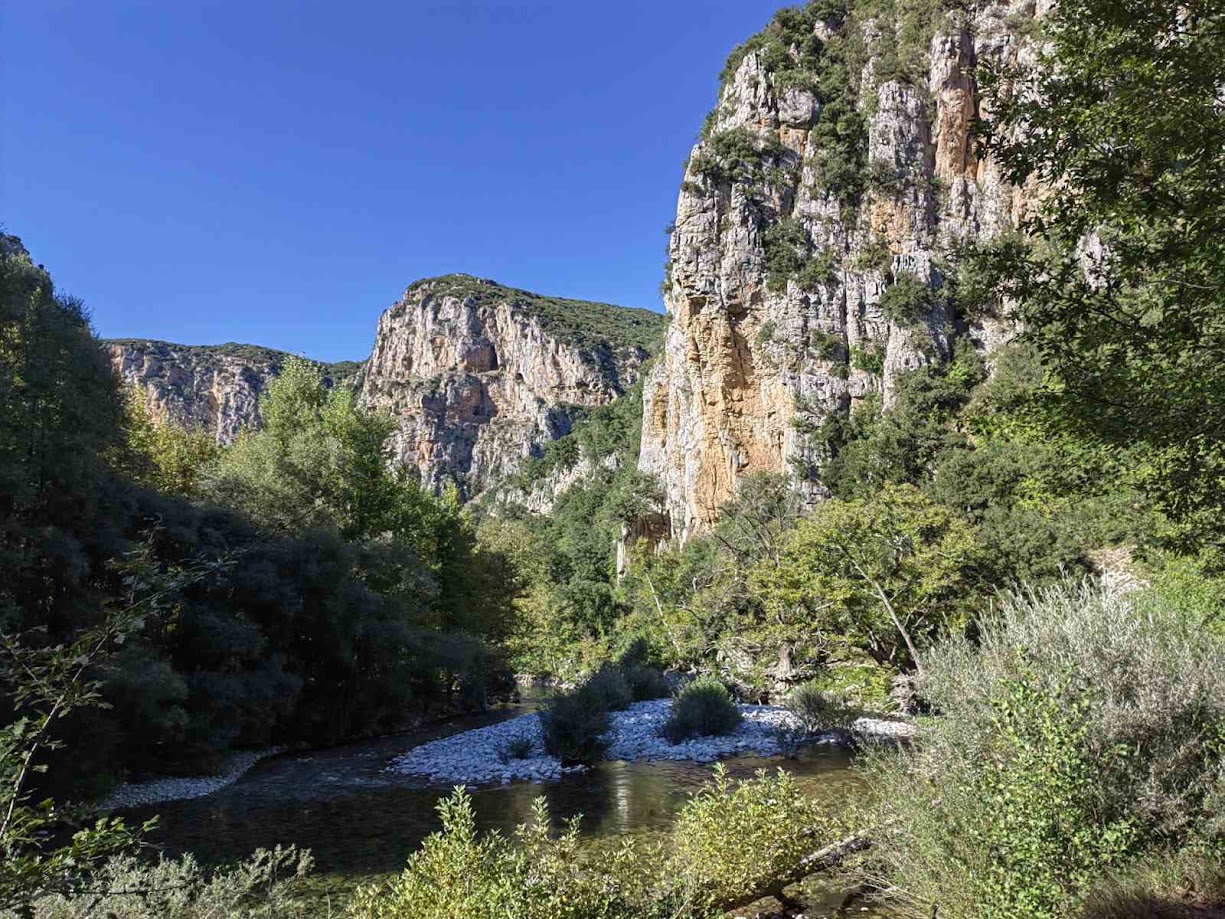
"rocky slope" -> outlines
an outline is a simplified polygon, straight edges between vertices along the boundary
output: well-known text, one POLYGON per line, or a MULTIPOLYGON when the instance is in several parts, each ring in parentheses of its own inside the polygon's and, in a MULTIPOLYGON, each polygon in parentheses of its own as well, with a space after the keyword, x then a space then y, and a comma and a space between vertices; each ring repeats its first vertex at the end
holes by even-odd
POLYGON ((662 355, 645 385, 641 469, 659 478, 666 494, 663 515, 671 535, 683 538, 708 528, 740 479, 758 471, 792 472, 813 501, 820 498, 818 428, 875 392, 886 405, 901 374, 949 355, 954 338, 963 335, 980 347, 991 348, 1008 331, 989 321, 970 328, 958 314, 949 269, 960 246, 980 243, 1010 227, 1027 199, 976 153, 970 129, 980 104, 975 68, 1024 54, 1038 9, 1029 0, 947 9, 938 1, 851 0, 844 8, 825 2, 780 12, 768 28, 732 53, 723 75, 719 101, 687 163, 671 237, 665 295, 670 319, 662 355))
POLYGON ((542 296, 464 275, 452 275, 416 282, 380 319, 375 345, 365 369, 361 398, 370 409, 389 412, 399 423, 392 439, 393 460, 418 471, 426 484, 437 491, 454 483, 465 496, 476 495, 497 478, 512 474, 527 458, 540 455, 544 444, 568 433, 581 408, 609 403, 631 386, 661 337, 665 317, 648 311, 542 296))
MULTIPOLYGON (((260 428, 259 398, 280 371, 288 353, 257 346, 232 343, 214 346, 189 346, 151 340, 110 340, 103 343, 109 349, 113 366, 126 386, 142 391, 151 417, 158 423, 172 423, 193 431, 208 432, 221 444, 232 443, 243 428, 260 428)), ((355 386, 361 365, 350 362, 320 365, 330 385, 355 386)))

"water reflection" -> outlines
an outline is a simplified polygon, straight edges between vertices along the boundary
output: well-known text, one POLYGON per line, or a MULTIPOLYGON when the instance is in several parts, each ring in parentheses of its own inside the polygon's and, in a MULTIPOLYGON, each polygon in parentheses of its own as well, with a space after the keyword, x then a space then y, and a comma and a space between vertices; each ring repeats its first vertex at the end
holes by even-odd
MULTIPOLYGON (((412 851, 439 826, 435 805, 450 789, 422 785, 419 781, 383 772, 388 761, 416 742, 520 713, 515 711, 463 719, 414 737, 380 738, 326 751, 283 756, 263 762, 237 784, 207 798, 157 806, 161 824, 152 838, 174 855, 190 851, 209 863, 238 859, 256 848, 288 843, 310 848, 316 857, 319 889, 333 896, 342 893, 358 881, 399 871, 412 851)), ((508 833, 528 818, 532 801, 541 794, 547 799, 556 829, 581 813, 583 836, 595 840, 665 831, 688 796, 710 778, 712 765, 614 762, 543 785, 517 784, 480 789, 473 796, 479 827, 508 833)), ((843 751, 826 748, 804 752, 798 760, 743 758, 725 762, 733 776, 750 776, 757 768, 786 766, 809 793, 836 800, 855 795, 857 783, 843 751)))

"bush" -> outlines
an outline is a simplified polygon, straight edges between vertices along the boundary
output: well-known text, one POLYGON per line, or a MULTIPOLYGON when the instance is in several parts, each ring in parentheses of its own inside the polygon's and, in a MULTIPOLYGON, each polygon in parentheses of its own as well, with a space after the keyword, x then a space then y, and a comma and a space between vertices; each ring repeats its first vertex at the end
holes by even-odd
POLYGON ((438 805, 443 828, 430 836, 410 858, 404 872, 391 883, 360 888, 349 905, 349 915, 355 919, 452 919, 459 916, 484 917, 514 916, 518 919, 583 919, 635 915, 629 904, 645 899, 638 884, 641 876, 626 868, 633 849, 627 847, 608 857, 596 857, 579 847, 577 819, 557 838, 550 836, 548 808, 543 797, 533 803, 531 821, 518 829, 514 841, 494 833, 478 836, 470 797, 462 788, 438 805))
POLYGON ((624 670, 624 677, 630 688, 634 701, 641 701, 665 698, 670 695, 671 689, 663 671, 657 668, 643 665, 635 665, 624 670))
POLYGON ((294 892, 313 865, 308 852, 278 847, 274 850, 257 850, 250 859, 230 868, 207 871, 190 855, 178 860, 163 859, 149 865, 127 856, 113 858, 91 877, 82 889, 70 895, 53 895, 36 901, 33 908, 34 919, 92 919, 103 915, 112 919, 195 919, 276 917, 280 919, 310 915, 305 903, 294 898, 294 892))
POLYGON ((535 746, 533 737, 529 734, 522 733, 505 741, 498 749, 498 760, 504 764, 516 760, 528 759, 532 754, 535 746))
POLYGON ((854 719, 854 714, 846 705, 823 692, 814 681, 795 686, 788 695, 785 704, 786 708, 797 720, 803 729, 810 734, 815 734, 830 731, 847 731, 854 719))
POLYGON ((600 668, 576 692, 586 695, 593 705, 602 708, 606 711, 620 711, 629 707, 634 700, 634 694, 621 668, 611 665, 605 665, 600 668))
POLYGON ((712 677, 700 677, 683 688, 673 701, 671 715, 660 732, 671 743, 678 743, 697 736, 716 736, 731 733, 742 722, 742 715, 726 687, 712 677))
POLYGON ((1075 914, 1106 879, 1169 853, 1209 851, 1219 856, 1225 844, 1225 647, 1179 599, 1157 588, 1124 597, 1091 586, 1065 586, 1008 598, 979 622, 976 643, 962 637, 944 642, 931 653, 918 688, 942 715, 929 723, 915 749, 870 757, 869 777, 880 808, 875 883, 898 892, 907 910, 954 919, 987 916, 1061 917, 1075 914))
POLYGON ((609 729, 608 711, 596 696, 580 691, 556 697, 549 705, 542 716, 546 751, 567 764, 590 764, 599 760, 602 756, 606 746, 603 736, 609 729))
POLYGON ((660 873, 666 885, 688 891, 683 899, 696 904, 695 914, 710 915, 702 909, 726 908, 759 896, 762 885, 793 874, 805 856, 821 847, 821 841, 837 838, 834 819, 800 791, 790 774, 782 770, 771 776, 761 769, 751 781, 732 782, 722 765, 717 765, 713 781, 698 791, 682 809, 668 844, 671 854, 660 873))
POLYGON ((360 889, 349 906, 352 919, 451 919, 458 916, 489 917, 513 916, 517 919, 709 919, 728 907, 758 898, 769 883, 801 873, 804 857, 838 835, 834 821, 799 790, 791 776, 781 770, 774 777, 761 772, 752 780, 734 783, 719 766, 714 779, 685 805, 670 836, 646 846, 631 840, 613 850, 579 846, 577 817, 558 837, 549 835, 550 816, 544 798, 534 801, 531 820, 511 840, 494 833, 477 835, 470 796, 462 789, 439 804, 443 829, 428 838, 395 881, 360 889))

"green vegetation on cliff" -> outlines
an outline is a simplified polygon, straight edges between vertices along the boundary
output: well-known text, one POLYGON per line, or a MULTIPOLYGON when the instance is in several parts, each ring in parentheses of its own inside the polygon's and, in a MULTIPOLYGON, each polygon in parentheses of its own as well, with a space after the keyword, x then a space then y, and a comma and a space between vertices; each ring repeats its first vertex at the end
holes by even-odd
POLYGON ((480 305, 506 304, 538 319, 553 334, 587 348, 610 347, 616 350, 629 347, 640 348, 649 354, 657 350, 662 340, 667 317, 649 310, 618 306, 610 304, 547 296, 504 286, 493 281, 462 274, 452 274, 415 281, 406 291, 406 296, 418 295, 424 292, 470 298, 480 305))

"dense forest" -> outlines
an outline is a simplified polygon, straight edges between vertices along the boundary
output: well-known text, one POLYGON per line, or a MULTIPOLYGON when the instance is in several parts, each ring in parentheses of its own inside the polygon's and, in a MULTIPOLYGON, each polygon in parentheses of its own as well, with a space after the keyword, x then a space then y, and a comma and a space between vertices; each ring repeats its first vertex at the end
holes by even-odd
MULTIPOLYGON (((549 751, 568 764, 598 760, 612 711, 680 689, 667 730, 682 738, 731 730, 737 700, 782 702, 848 739, 855 714, 890 712, 918 720, 913 744, 862 748, 858 767, 872 793, 862 805, 834 813, 803 797, 785 773, 736 783, 721 773, 688 803, 666 841, 593 855, 572 830, 555 835, 542 803, 516 839, 479 835, 464 791, 441 803, 442 824, 396 881, 363 889, 347 908, 367 917, 713 917, 815 871, 834 871, 902 917, 1208 916, 1225 907, 1225 241, 1225 10, 1218 4, 1068 0, 1042 22, 1033 62, 977 72, 986 98, 976 142, 1016 186, 1046 190, 1013 232, 948 253, 937 285, 891 274, 881 307, 896 318, 941 311, 952 329, 949 351, 815 426, 798 407, 794 424, 818 446, 817 462, 743 477, 712 529, 682 541, 626 538, 661 509, 662 484, 639 468, 644 388, 587 411, 570 432, 468 505, 385 462, 393 419, 363 410, 351 390, 326 385, 317 364, 291 358, 260 404, 264 424, 229 446, 151 419, 141 400, 121 387, 79 301, 63 296, 14 235, 0 237, 0 632, 2 636, 0 906, 22 916, 171 915, 166 887, 193 891, 173 915, 300 915, 293 884, 310 859, 289 849, 211 875, 191 863, 141 860, 138 829, 82 808, 132 777, 208 772, 237 750, 326 744, 402 728, 509 694, 518 673, 564 689, 547 713, 549 751), (978 348, 968 331, 988 318, 1015 330, 998 349, 978 348)), ((893 21, 898 41, 874 79, 914 81, 936 17, 958 14, 955 4, 821 0, 779 13, 766 31, 732 54, 725 81, 748 52, 763 55, 780 81, 818 92, 824 188, 845 218, 884 177, 864 160, 853 23, 893 21)), ((781 222, 765 235, 771 279, 819 283, 833 268, 781 222)), ((769 153, 727 135, 695 169, 708 182, 769 181, 769 153)), ((563 301, 546 302, 551 321, 579 322, 563 301)), ((601 312, 580 328, 592 336, 619 317, 601 312)), ((880 354, 843 355, 880 375, 880 354)))

